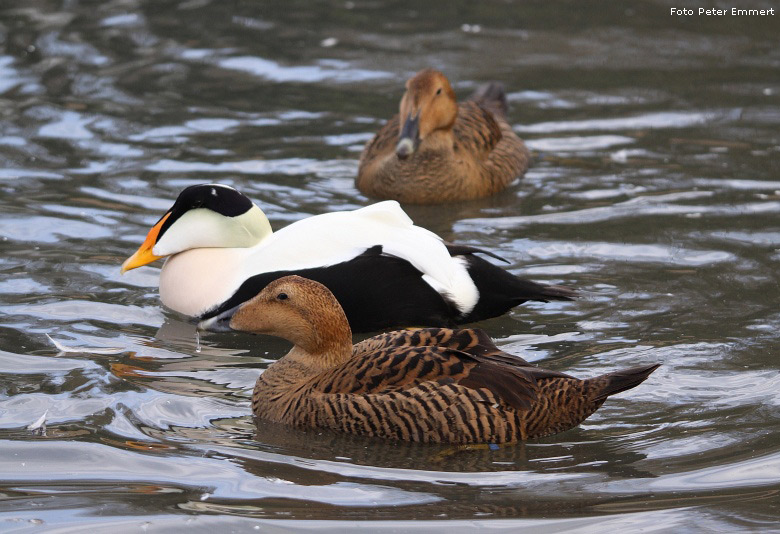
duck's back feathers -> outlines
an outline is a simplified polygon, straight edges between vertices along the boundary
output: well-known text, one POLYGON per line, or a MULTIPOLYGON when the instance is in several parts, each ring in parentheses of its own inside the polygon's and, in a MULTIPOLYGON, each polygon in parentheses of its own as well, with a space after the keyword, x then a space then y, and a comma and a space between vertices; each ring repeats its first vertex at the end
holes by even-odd
POLYGON ((361 167, 365 166, 365 172, 358 175, 358 188, 362 190, 360 183, 363 183, 362 177, 370 176, 378 172, 381 166, 380 155, 388 157, 395 157, 395 150, 399 139, 400 131, 400 116, 396 114, 387 121, 367 143, 360 158, 360 163, 361 167))
POLYGON ((474 254, 483 254, 493 258, 504 263, 510 263, 508 260, 490 251, 467 245, 463 245, 445 242, 446 247, 451 256, 464 256, 474 254))

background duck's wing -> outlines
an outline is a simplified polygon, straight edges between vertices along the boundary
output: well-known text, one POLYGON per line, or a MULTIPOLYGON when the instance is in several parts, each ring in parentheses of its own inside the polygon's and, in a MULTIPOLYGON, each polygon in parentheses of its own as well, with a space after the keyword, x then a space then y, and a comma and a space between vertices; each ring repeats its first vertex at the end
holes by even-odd
POLYGON ((475 102, 468 101, 460 104, 458 118, 453 128, 453 133, 456 140, 456 151, 461 150, 485 158, 489 155, 503 137, 500 125, 492 113, 475 102))

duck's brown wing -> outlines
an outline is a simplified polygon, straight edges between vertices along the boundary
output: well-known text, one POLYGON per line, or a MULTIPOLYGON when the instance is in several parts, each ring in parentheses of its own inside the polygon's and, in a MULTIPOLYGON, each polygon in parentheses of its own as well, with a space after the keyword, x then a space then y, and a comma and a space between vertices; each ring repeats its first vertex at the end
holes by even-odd
POLYGON ((353 358, 344 364, 317 377, 308 384, 309 390, 329 394, 380 394, 412 388, 426 382, 435 382, 441 386, 457 384, 473 389, 487 389, 508 404, 519 410, 528 410, 538 390, 535 377, 524 368, 515 368, 487 361, 479 361, 470 354, 452 349, 437 347, 416 347, 387 349, 368 354, 361 358, 353 358))
POLYGON ((453 132, 455 139, 455 148, 456 152, 461 150, 474 155, 479 155, 483 158, 487 158, 499 142, 503 136, 500 126, 493 113, 475 102, 468 101, 460 104, 458 118, 453 128, 453 132))
POLYGON ((378 335, 360 342, 354 346, 353 357, 363 356, 373 352, 394 348, 413 347, 432 347, 447 348, 464 352, 479 360, 507 365, 511 367, 537 368, 520 357, 505 352, 496 346, 491 338, 482 329, 462 328, 455 329, 447 328, 416 328, 412 329, 394 331, 378 335))
POLYGON ((412 388, 426 382, 435 382, 441 385, 456 384, 472 389, 487 389, 508 404, 519 410, 528 410, 538 391, 537 378, 566 375, 536 368, 524 360, 501 351, 483 331, 474 329, 438 329, 434 328, 392 332, 367 340, 357 346, 352 358, 342 365, 313 380, 312 389, 325 393, 376 394, 412 388))
POLYGON ((353 349, 353 356, 386 349, 393 347, 401 348, 406 347, 439 347, 456 349, 468 352, 472 348, 479 350, 497 349, 490 338, 483 332, 471 329, 432 328, 415 328, 393 331, 377 335, 356 344, 353 349))

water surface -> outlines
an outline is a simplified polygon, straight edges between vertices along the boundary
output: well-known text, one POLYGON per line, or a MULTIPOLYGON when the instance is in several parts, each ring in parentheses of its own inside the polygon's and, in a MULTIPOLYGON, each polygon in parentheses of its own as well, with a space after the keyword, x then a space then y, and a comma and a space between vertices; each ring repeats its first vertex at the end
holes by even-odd
POLYGON ((564 8, 547 3, 288 2, 271 5, 206 0, 105 2, 9 0, 0 6, 0 395, 0 531, 74 531, 258 530, 281 532, 307 527, 366 529, 366 520, 376 532, 480 526, 493 529, 697 531, 772 530, 780 517, 780 411, 778 269, 780 258, 780 18, 671 17, 667 2, 579 2, 564 8), (207 335, 197 343, 190 324, 159 306, 156 264, 119 276, 119 266, 184 186, 210 181, 233 185, 255 199, 277 228, 311 215, 369 204, 352 186, 360 149, 397 107, 405 79, 426 65, 444 70, 462 97, 487 80, 502 80, 510 94, 510 122, 535 152, 535 165, 522 181, 493 198, 441 207, 408 207, 416 222, 453 241, 487 248, 510 260, 509 271, 540 281, 576 286, 585 296, 575 303, 530 304, 481 325, 507 350, 547 367, 585 377, 632 365, 663 363, 644 385, 614 398, 576 430, 498 451, 403 444, 260 424, 250 417, 249 396, 258 373, 288 348, 283 341, 245 335, 207 335), (68 346, 103 348, 87 353, 60 353, 45 334, 68 346), (45 429, 30 430, 45 414, 45 429))

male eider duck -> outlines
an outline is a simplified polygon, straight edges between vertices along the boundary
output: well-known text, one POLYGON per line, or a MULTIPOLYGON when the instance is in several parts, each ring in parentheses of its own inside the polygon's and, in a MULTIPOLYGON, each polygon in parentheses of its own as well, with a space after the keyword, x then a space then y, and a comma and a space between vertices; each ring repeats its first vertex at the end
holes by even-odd
POLYGON ((530 158, 529 150, 506 121, 507 104, 502 85, 495 83, 485 85, 468 100, 459 104, 447 78, 441 72, 426 68, 406 82, 406 91, 400 103, 400 114, 393 117, 366 146, 361 154, 356 184, 357 188, 367 196, 417 204, 434 204, 485 197, 500 191, 527 170, 530 158))
POLYGON ((345 310, 354 331, 373 331, 389 327, 422 326, 451 326, 499 316, 524 301, 571 300, 575 293, 566 287, 540 284, 520 279, 474 254, 482 251, 470 247, 447 244, 430 231, 416 226, 395 201, 382 202, 354 211, 337 212, 308 217, 273 233, 267 217, 250 199, 231 187, 214 184, 190 186, 181 193, 171 209, 152 227, 140 249, 123 263, 122 272, 145 265, 160 258, 167 257, 160 276, 160 295, 164 306, 185 315, 202 319, 214 316, 251 298, 270 282, 285 275, 298 274, 325 284, 336 296, 345 310))
POLYGON ((630 389, 644 381, 659 365, 637 367, 582 380, 563 373, 542 369, 498 349, 482 330, 421 329, 390 332, 366 340, 353 346, 348 320, 335 297, 324 285, 294 275, 273 281, 251 300, 199 324, 200 330, 236 330, 282 337, 295 345, 290 352, 272 364, 258 377, 252 399, 253 412, 260 418, 306 428, 322 428, 398 440, 460 444, 477 443, 506 443, 542 437, 575 427, 596 411, 609 396, 630 389))

